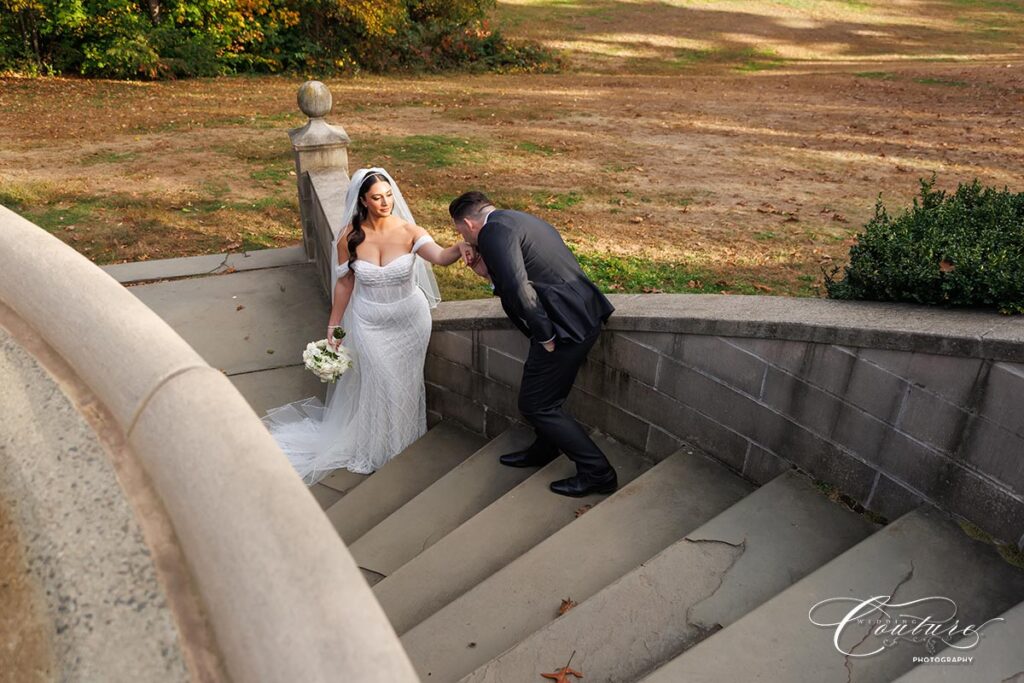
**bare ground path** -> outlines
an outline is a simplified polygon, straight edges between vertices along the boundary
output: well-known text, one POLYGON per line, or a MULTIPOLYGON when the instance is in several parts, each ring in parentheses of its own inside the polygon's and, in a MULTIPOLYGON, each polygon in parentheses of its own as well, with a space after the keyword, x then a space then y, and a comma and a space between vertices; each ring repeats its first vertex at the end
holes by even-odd
MULTIPOLYGON (((879 192, 890 207, 906 205, 920 179, 935 173, 942 188, 975 178, 1024 191, 1024 3, 995 0, 864 2, 852 0, 717 1, 505 0, 496 12, 507 33, 539 39, 566 52, 570 67, 556 75, 364 76, 330 79, 336 107, 331 117, 353 136, 352 166, 385 165, 398 177, 421 223, 451 241, 444 206, 460 190, 482 188, 507 206, 537 211, 558 225, 610 287, 816 294, 823 268, 842 261, 855 233, 869 217, 879 192)), ((65 79, 0 79, 0 203, 11 205, 100 263, 279 246, 299 240, 290 155, 284 129, 303 123, 293 101, 298 77, 240 77, 160 83, 130 83, 65 79)), ((480 293, 462 270, 445 272, 442 283, 457 297, 480 293)))

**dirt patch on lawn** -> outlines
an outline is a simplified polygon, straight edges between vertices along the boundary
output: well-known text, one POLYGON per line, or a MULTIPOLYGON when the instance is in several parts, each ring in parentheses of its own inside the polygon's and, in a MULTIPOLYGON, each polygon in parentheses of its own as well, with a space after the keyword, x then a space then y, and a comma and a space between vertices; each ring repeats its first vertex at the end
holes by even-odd
MULTIPOLYGON (((521 0, 501 3, 497 15, 509 34, 531 36, 567 51, 571 66, 564 74, 425 77, 357 77, 328 80, 336 104, 329 120, 344 126, 352 138, 351 166, 383 165, 397 176, 419 221, 444 240, 454 239, 445 211, 448 200, 465 189, 482 189, 506 206, 534 211, 556 224, 582 252, 677 264, 693 271, 693 290, 817 294, 823 269, 841 262, 880 194, 890 208, 908 204, 921 178, 936 174, 940 188, 975 179, 1020 191, 1024 164, 1024 57, 1020 53, 1024 14, 1010 3, 982 0, 943 2, 641 2, 521 0)), ((160 83, 121 83, 64 79, 3 80, 0 89, 0 202, 14 207, 100 263, 277 246, 300 240, 287 129, 305 122, 294 105, 299 78, 263 77, 160 83)))

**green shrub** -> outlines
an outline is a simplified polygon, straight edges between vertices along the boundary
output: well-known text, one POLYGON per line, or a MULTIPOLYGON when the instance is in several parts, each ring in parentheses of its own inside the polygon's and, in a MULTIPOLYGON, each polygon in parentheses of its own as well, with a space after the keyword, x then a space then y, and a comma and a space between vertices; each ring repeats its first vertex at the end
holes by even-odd
POLYGON ((165 78, 220 75, 226 73, 292 71, 323 74, 364 69, 379 71, 399 69, 434 70, 460 68, 501 71, 524 70, 551 70, 559 66, 553 55, 536 44, 513 43, 488 27, 483 17, 495 0, 144 0, 0 0, 0 70, 32 74, 66 73, 119 78, 165 78))
POLYGON ((844 269, 842 280, 835 278, 838 268, 826 275, 826 287, 830 298, 911 302, 934 305, 995 307, 1005 313, 1024 313, 1024 195, 982 186, 977 180, 969 184, 962 184, 951 194, 934 189, 934 178, 922 181, 920 194, 911 208, 892 219, 879 199, 873 217, 850 250, 850 263, 844 269))
POLYGON ((384 52, 364 61, 364 67, 379 71, 394 69, 436 71, 459 69, 505 73, 518 72, 551 72, 560 68, 561 62, 554 54, 535 43, 508 40, 498 31, 491 28, 488 22, 476 18, 466 25, 437 21, 410 24, 384 44, 384 52))
POLYGON ((84 46, 80 72, 84 75, 106 77, 143 76, 152 78, 157 76, 160 72, 161 59, 159 54, 155 51, 145 35, 114 35, 109 40, 99 41, 84 46))

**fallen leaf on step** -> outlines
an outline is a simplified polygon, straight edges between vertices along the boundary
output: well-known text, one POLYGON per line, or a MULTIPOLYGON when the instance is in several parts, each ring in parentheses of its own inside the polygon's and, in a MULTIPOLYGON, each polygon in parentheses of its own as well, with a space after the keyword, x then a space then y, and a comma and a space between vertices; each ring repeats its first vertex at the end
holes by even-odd
POLYGON ((227 267, 224 272, 226 274, 236 273, 236 268, 232 266, 227 267))
POLYGON ((575 517, 579 517, 584 514, 592 508, 592 504, 587 504, 575 510, 575 517))
POLYGON ((569 678, 570 675, 578 678, 583 678, 583 674, 568 667, 564 667, 551 673, 543 673, 540 675, 544 678, 553 680, 557 683, 570 683, 569 678))
POLYGON ((560 606, 558 610, 558 616, 563 615, 575 607, 578 604, 570 598, 562 599, 560 606))
POLYGON ((240 311, 244 309, 245 307, 246 306, 240 304, 236 306, 236 311, 240 311))

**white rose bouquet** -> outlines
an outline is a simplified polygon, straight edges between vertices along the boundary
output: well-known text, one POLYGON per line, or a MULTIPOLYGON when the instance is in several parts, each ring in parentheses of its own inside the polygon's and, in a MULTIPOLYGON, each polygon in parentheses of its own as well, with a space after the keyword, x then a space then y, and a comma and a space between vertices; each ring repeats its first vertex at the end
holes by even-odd
MULTIPOLYGON (((328 339, 308 343, 303 353, 304 366, 311 371, 323 382, 334 382, 352 366, 353 360, 347 349, 339 345, 335 349, 330 345, 328 339)), ((345 333, 338 328, 333 331, 333 335, 339 342, 345 333)))

